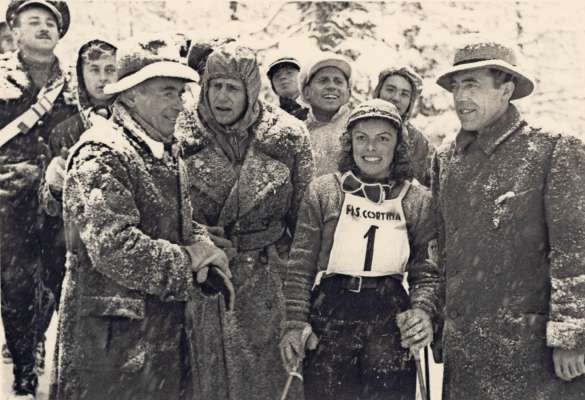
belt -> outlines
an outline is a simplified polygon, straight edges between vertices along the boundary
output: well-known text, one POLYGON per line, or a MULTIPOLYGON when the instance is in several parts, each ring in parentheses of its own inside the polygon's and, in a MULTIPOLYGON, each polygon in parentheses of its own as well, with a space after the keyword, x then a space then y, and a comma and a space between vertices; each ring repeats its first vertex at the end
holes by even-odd
POLYGON ((328 282, 339 285, 344 289, 355 293, 359 293, 364 289, 376 289, 390 281, 391 282, 401 283, 401 277, 393 275, 390 275, 375 277, 353 276, 338 274, 327 276, 323 283, 328 282))

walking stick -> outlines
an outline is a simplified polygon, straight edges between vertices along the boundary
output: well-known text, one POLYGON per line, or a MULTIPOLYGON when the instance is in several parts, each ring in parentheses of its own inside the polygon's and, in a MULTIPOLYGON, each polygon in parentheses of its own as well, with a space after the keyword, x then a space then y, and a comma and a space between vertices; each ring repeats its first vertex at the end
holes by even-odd
POLYGON ((426 385, 427 391, 427 400, 431 400, 431 390, 430 385, 431 387, 430 376, 430 372, 429 367, 430 369, 429 356, 428 347, 427 345, 424 349, 425 372, 425 374, 427 386, 426 385))
MULTIPOLYGON (((286 400, 287 397, 294 378, 298 378, 303 383, 303 377, 299 370, 301 365, 302 359, 299 359, 294 366, 290 372, 283 390, 280 400, 286 400)), ((306 343, 312 331, 310 326, 306 326, 303 330, 301 334, 301 341, 303 344, 303 349, 306 345, 306 343)))
POLYGON ((417 353, 413 355, 416 366, 418 380, 419 382, 419 388, 421 396, 423 400, 430 400, 427 396, 427 392, 425 383, 425 379, 423 373, 422 366, 421 368, 420 356, 417 351, 417 353))

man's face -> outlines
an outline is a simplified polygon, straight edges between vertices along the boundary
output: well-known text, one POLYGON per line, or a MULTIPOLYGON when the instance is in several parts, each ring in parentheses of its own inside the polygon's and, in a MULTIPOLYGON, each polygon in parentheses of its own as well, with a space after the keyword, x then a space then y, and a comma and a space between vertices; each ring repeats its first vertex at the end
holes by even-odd
POLYGON ((394 104, 399 111, 402 117, 404 117, 410 105, 412 97, 412 87, 409 81, 401 75, 391 75, 386 78, 380 90, 380 98, 394 104))
POLYGON ((164 136, 166 141, 170 141, 174 133, 176 120, 179 114, 183 109, 182 95, 184 90, 185 81, 176 78, 160 77, 156 77, 148 80, 136 88, 134 100, 134 111, 143 119, 164 136))
POLYGON ((13 39, 12 33, 9 28, 5 28, 0 30, 0 54, 8 52, 13 51, 16 49, 14 42, 14 37, 13 39))
POLYGON ((82 73, 86 88, 91 98, 97 100, 108 100, 113 95, 107 95, 103 93, 104 86, 117 81, 116 59, 114 55, 104 55, 95 60, 87 60, 83 61, 82 69, 82 73))
POLYGON ((288 65, 284 65, 278 69, 272 76, 272 83, 274 87, 275 91, 278 96, 283 97, 294 99, 299 95, 298 78, 299 70, 292 66, 288 65))
POLYGON ((504 113, 508 106, 511 93, 513 89, 513 83, 508 83, 502 84, 499 88, 495 88, 494 83, 494 78, 487 69, 475 69, 477 70, 463 71, 456 74, 452 77, 452 91, 456 113, 461 123, 463 129, 471 131, 478 131, 490 125, 494 122, 504 113))
POLYGON ((238 121, 243 115, 247 106, 247 96, 245 84, 240 79, 224 78, 216 78, 209 81, 208 94, 208 99, 212 113, 216 121, 220 124, 226 126, 232 125, 238 121))
POLYGON ((348 102, 350 91, 347 79, 340 69, 333 67, 326 67, 317 71, 308 85, 304 88, 304 96, 314 110, 329 113, 334 113, 338 111, 340 107, 348 102))
POLYGON ((57 22, 54 15, 49 11, 42 7, 35 7, 34 6, 25 9, 18 14, 16 23, 13 30, 14 35, 20 48, 27 50, 38 51, 52 52, 59 40, 59 31, 57 22))

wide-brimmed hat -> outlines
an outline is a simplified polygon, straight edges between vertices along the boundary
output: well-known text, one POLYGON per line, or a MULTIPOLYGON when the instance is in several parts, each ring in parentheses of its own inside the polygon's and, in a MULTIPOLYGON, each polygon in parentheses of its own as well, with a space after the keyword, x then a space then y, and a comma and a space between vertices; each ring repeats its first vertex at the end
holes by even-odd
POLYGON ((380 99, 371 99, 361 103, 353 109, 348 119, 346 126, 348 128, 359 120, 371 118, 378 118, 385 119, 389 121, 398 128, 400 128, 402 124, 402 119, 398 110, 395 105, 390 102, 380 99))
POLYGON ((43 0, 12 0, 8 6, 6 12, 6 20, 12 29, 14 21, 19 12, 30 6, 40 6, 50 11, 55 16, 59 29, 60 37, 63 37, 68 31, 70 24, 70 14, 68 5, 65 1, 43 0))
POLYGON ((157 77, 165 77, 181 79, 187 81, 197 81, 197 74, 193 69, 178 61, 178 53, 176 59, 161 55, 154 49, 144 46, 134 46, 136 47, 122 48, 118 48, 117 59, 118 82, 109 84, 104 87, 104 94, 116 94, 127 90, 142 83, 149 79, 157 77))
POLYGON ((300 63, 296 58, 292 57, 280 57, 269 64, 267 72, 267 77, 271 80, 274 73, 280 68, 288 65, 300 71, 301 67, 300 63))
POLYGON ((326 67, 333 67, 339 69, 345 76, 349 83, 352 72, 351 66, 348 60, 341 56, 333 53, 324 53, 318 60, 307 66, 306 69, 302 71, 300 79, 301 91, 309 84, 311 80, 318 71, 326 67))
POLYGON ((510 74, 516 79, 514 92, 512 93, 511 100, 518 99, 527 96, 532 93, 534 86, 533 80, 523 71, 517 65, 517 60, 516 55, 513 49, 500 43, 492 42, 473 42, 465 45, 457 50, 454 57, 453 66, 439 76, 436 83, 446 90, 451 91, 451 78, 454 74, 464 71, 486 68, 490 68, 500 70, 510 74))

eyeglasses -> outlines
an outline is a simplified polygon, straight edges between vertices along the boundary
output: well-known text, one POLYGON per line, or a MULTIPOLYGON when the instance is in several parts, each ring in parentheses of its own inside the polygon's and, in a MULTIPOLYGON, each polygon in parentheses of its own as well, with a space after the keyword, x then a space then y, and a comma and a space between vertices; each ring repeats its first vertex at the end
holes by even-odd
POLYGON ((394 184, 393 182, 389 184, 373 183, 366 183, 357 178, 352 171, 348 171, 341 176, 341 187, 344 193, 354 194, 360 192, 367 199, 377 204, 382 204, 387 199, 394 184))

